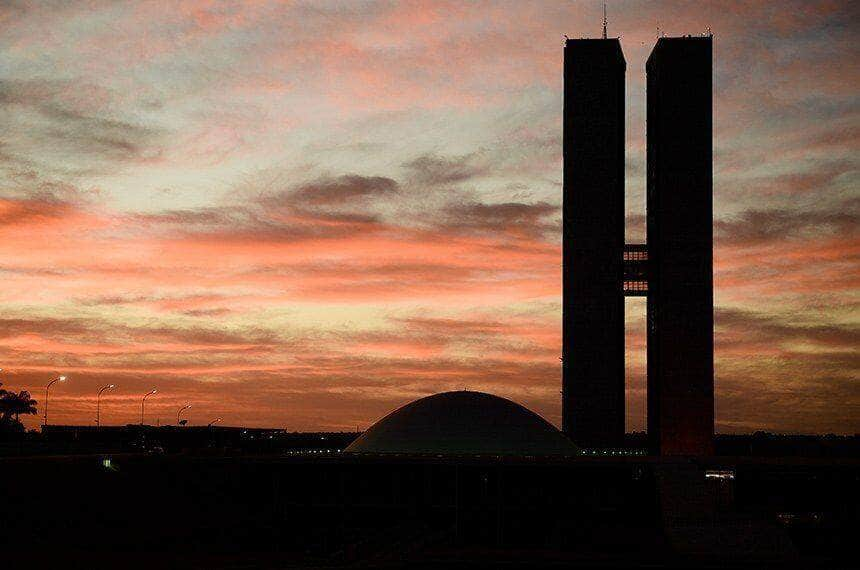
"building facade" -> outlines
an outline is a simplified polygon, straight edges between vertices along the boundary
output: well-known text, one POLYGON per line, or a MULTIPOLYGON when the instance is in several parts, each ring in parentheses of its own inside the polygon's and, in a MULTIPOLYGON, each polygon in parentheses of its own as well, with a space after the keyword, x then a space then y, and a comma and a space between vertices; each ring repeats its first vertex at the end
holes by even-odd
POLYGON ((624 301, 621 283, 624 240, 625 107, 625 62, 618 39, 580 39, 566 41, 564 67, 565 95, 564 103, 563 290, 563 430, 583 447, 613 447, 621 445, 625 430, 624 395, 624 301))
POLYGON ((712 201, 712 37, 660 38, 647 62, 647 244, 624 244, 624 216, 625 62, 618 39, 568 39, 565 47, 563 293, 563 429, 580 447, 620 447, 625 428, 624 296, 647 296, 648 430, 652 452, 663 455, 706 455, 712 453, 714 416, 713 359, 712 201))
POLYGON ((714 411, 712 228, 712 38, 708 37, 659 38, 647 62, 647 240, 649 263, 647 308, 648 432, 653 452, 663 455, 704 455, 712 452, 714 411))

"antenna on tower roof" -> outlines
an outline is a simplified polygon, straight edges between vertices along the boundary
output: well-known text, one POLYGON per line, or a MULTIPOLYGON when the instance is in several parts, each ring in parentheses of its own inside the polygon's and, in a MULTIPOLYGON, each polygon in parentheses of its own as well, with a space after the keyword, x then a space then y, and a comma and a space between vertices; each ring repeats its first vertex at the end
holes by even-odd
POLYGON ((604 15, 603 20, 603 36, 602 34, 603 39, 607 39, 607 19, 606 2, 604 2, 603 5, 603 11, 604 15))

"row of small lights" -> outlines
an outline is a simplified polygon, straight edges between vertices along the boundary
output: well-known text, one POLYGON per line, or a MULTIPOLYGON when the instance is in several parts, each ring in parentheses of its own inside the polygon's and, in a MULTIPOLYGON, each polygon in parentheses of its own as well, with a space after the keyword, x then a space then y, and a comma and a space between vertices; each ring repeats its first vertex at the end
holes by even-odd
POLYGON ((285 453, 288 455, 294 455, 317 454, 321 454, 340 453, 343 451, 340 449, 319 449, 317 450, 311 450, 289 451, 285 453))
MULTIPOLYGON (((48 404, 49 390, 52 385, 57 382, 64 382, 69 378, 64 375, 59 375, 49 381, 45 388, 45 400, 43 421, 43 425, 48 425, 48 404)), ((109 389, 116 388, 116 384, 108 384, 100 388, 97 394, 97 402, 96 425, 100 427, 100 399, 103 392, 109 389)), ((141 401, 141 424, 143 426, 145 405, 146 398, 157 393, 157 389, 154 388, 144 395, 141 401)), ((179 408, 177 415, 177 425, 179 423, 182 412, 192 407, 190 403, 179 408)), ((218 417, 208 424, 209 426, 222 421, 222 417, 218 417)), ((4 371, 0 368, 0 374, 4 371)))
MULTIPOLYGON (((643 456, 647 455, 646 450, 583 450, 580 455, 605 456, 611 455, 622 456, 643 456)), ((306 449, 307 450, 287 451, 286 455, 297 455, 335 453, 340 453, 344 450, 338 449, 320 449, 316 450, 306 449)), ((394 456, 402 456, 405 454, 395 453, 394 456)), ((441 458, 445 456, 436 454, 436 457, 441 458)), ((501 456, 491 456, 497 458, 501 458, 501 456)), ((482 455, 476 455, 479 459, 482 455)), ((425 455, 433 455, 431 454, 422 454, 425 455)))
POLYGON ((601 456, 644 456, 648 454, 645 450, 613 450, 609 449, 595 450, 581 450, 580 455, 601 456))

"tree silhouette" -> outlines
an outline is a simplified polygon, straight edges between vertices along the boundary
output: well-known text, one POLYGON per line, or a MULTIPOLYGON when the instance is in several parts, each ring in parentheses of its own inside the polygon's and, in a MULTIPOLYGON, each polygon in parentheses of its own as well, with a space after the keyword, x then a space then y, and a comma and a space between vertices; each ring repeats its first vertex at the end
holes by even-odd
POLYGON ((19 431, 24 428, 19 419, 20 414, 37 414, 37 401, 32 399, 28 391, 24 390, 17 393, 0 388, 0 429, 10 429, 15 431, 19 431))

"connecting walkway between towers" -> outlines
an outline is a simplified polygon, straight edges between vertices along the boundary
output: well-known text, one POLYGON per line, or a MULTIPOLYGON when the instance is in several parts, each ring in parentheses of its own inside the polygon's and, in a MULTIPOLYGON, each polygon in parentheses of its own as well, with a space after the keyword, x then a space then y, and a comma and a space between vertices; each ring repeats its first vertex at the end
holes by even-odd
POLYGON ((648 252, 646 244, 625 244, 623 252, 623 290, 624 296, 647 296, 648 290, 648 252))

